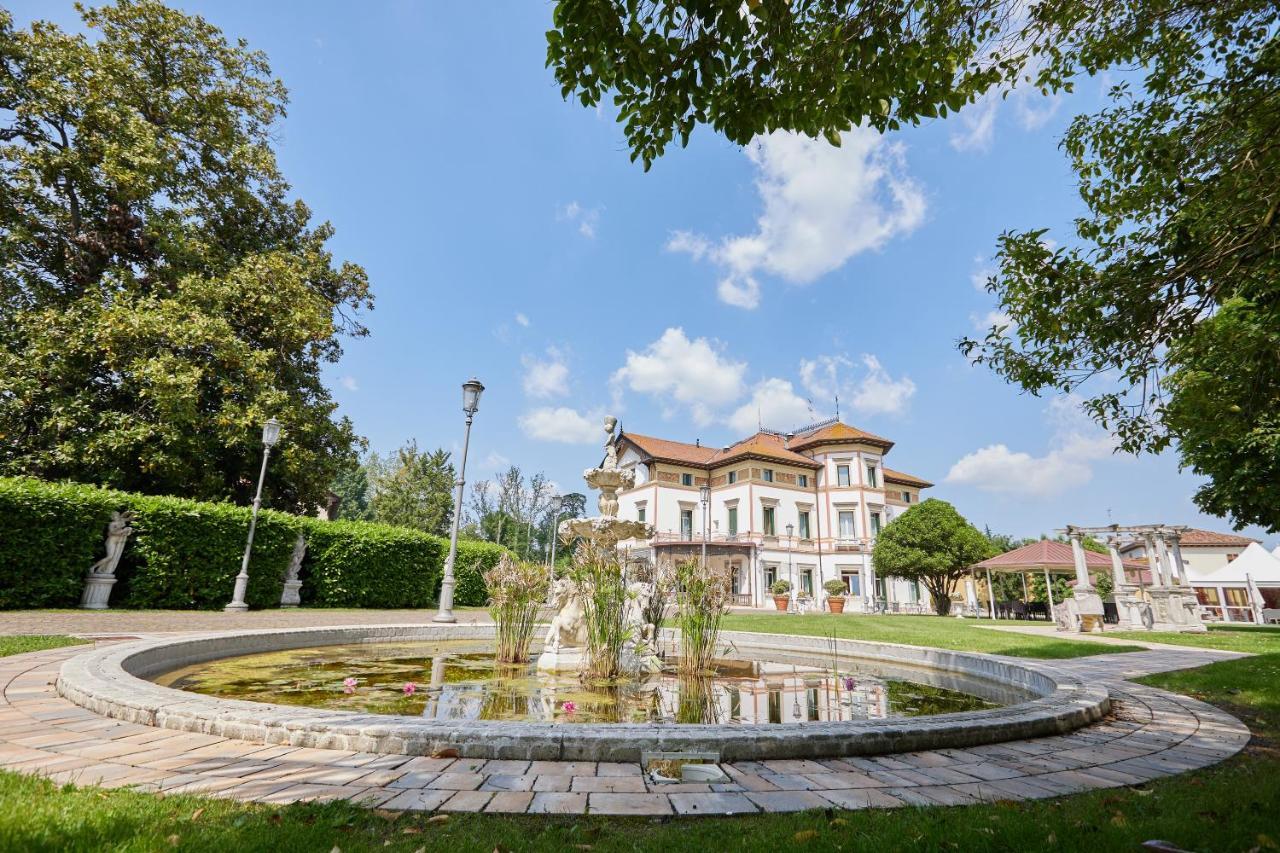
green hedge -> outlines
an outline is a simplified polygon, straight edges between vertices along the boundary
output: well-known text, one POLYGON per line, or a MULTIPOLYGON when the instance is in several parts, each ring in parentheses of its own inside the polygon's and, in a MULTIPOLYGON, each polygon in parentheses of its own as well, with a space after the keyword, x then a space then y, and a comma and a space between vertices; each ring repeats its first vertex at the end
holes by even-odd
MULTIPOLYGON (((77 606, 88 566, 102 556, 105 528, 114 509, 134 512, 133 530, 118 568, 110 606, 131 608, 217 609, 228 603, 242 556, 251 510, 239 506, 124 493, 78 484, 49 483, 27 478, 0 478, 0 609, 77 606)), ((309 543, 301 574, 303 604, 334 607, 419 608, 433 606, 438 598, 448 541, 415 530, 365 522, 328 522, 264 510, 258 517, 246 599, 252 607, 277 607, 294 542, 300 532, 309 543)), ((504 549, 488 542, 459 542, 455 605, 485 605, 487 594, 481 573, 498 559, 504 549)))

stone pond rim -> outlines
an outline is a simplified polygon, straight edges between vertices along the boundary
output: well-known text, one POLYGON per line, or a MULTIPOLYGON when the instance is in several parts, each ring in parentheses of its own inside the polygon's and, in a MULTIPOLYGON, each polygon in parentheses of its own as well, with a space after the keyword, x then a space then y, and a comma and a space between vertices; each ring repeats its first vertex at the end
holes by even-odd
POLYGON ((638 762, 644 752, 714 752, 724 761, 863 756, 982 745, 1065 733, 1101 720, 1111 709, 1107 689, 1040 662, 1014 662, 986 655, 885 643, 777 634, 722 632, 721 641, 741 647, 812 656, 816 662, 830 660, 833 650, 843 657, 940 670, 981 678, 1026 692, 1035 698, 1002 708, 912 718, 802 723, 786 726, 752 725, 620 723, 575 725, 492 721, 433 721, 417 717, 357 713, 216 698, 160 686, 146 679, 185 666, 231 656, 339 644, 445 640, 480 640, 494 637, 494 625, 356 626, 221 633, 127 643, 86 652, 66 660, 55 685, 59 695, 106 717, 163 728, 272 744, 423 756, 454 749, 463 758, 638 762))

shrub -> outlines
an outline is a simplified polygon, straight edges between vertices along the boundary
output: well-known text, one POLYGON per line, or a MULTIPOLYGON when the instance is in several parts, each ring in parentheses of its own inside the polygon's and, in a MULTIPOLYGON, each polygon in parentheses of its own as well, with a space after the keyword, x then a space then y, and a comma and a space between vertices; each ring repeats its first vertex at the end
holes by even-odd
POLYGON ((791 582, 784 579, 778 579, 770 587, 771 593, 776 596, 780 596, 789 594, 792 588, 791 582))
POLYGON ((847 593, 847 588, 845 582, 840 579, 830 579, 823 584, 823 588, 830 597, 844 597, 847 593))
MULTIPOLYGON (((0 608, 74 607, 79 601, 86 571, 103 553, 104 530, 113 510, 132 510, 134 533, 126 543, 111 598, 112 607, 196 609, 219 609, 229 602, 242 557, 251 510, 228 503, 206 503, 171 497, 137 495, 85 485, 0 477, 0 608)), ((246 601, 253 607, 273 607, 279 604, 284 574, 298 533, 306 535, 308 547, 301 574, 303 602, 319 606, 420 608, 437 603, 448 541, 413 529, 363 522, 329 522, 265 510, 258 515, 246 601)), ((455 603, 461 606, 483 606, 489 598, 482 575, 506 550, 487 542, 461 541, 457 552, 455 603)))

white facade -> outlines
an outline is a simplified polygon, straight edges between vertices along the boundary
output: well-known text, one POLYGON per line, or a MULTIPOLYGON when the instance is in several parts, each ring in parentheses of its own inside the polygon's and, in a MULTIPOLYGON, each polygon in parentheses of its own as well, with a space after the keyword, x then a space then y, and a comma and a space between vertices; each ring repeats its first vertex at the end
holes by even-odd
MULTIPOLYGON (((1195 590, 1206 621, 1256 622, 1264 609, 1280 610, 1280 561, 1253 540, 1229 534, 1216 534, 1209 531, 1187 531, 1180 546, 1188 581, 1195 590)), ((1123 556, 1130 559, 1145 557, 1145 549, 1140 544, 1122 550, 1123 556)))
POLYGON ((769 587, 775 579, 791 580, 799 608, 825 607, 827 596, 822 585, 833 578, 845 581, 847 609, 919 612, 929 606, 927 593, 914 583, 876 577, 870 551, 878 531, 917 501, 929 482, 885 468, 885 458, 893 443, 837 422, 790 436, 763 432, 729 447, 717 449, 623 433, 619 438, 619 465, 636 471, 636 487, 619 495, 619 517, 653 525, 656 534, 651 541, 623 543, 635 554, 657 559, 682 559, 698 555, 704 541, 704 510, 699 491, 706 484, 711 491, 705 521, 708 563, 728 566, 733 571, 735 600, 740 606, 775 607, 769 587))

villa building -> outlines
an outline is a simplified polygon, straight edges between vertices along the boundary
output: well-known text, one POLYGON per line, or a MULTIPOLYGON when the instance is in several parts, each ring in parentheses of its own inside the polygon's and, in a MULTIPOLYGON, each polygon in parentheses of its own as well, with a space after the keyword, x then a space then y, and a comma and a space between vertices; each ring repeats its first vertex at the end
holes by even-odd
POLYGON ((877 577, 871 558, 872 544, 882 528, 916 502, 931 482, 887 467, 885 460, 894 443, 832 419, 790 434, 764 430, 737 443, 717 448, 622 432, 618 435, 618 465, 635 471, 635 487, 619 493, 619 518, 647 523, 656 530, 652 540, 623 542, 633 557, 668 563, 699 556, 705 540, 709 564, 730 570, 735 603, 741 606, 774 607, 769 588, 778 579, 791 580, 798 607, 821 607, 825 602, 824 582, 838 578, 845 584, 848 610, 870 610, 878 607, 903 612, 925 612, 929 607, 927 593, 914 582, 877 577), (708 504, 702 505, 702 486, 709 487, 708 504))

